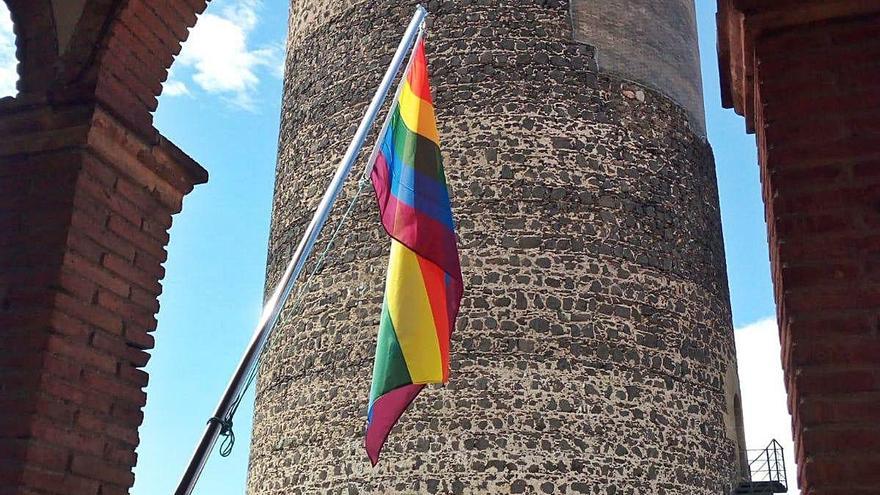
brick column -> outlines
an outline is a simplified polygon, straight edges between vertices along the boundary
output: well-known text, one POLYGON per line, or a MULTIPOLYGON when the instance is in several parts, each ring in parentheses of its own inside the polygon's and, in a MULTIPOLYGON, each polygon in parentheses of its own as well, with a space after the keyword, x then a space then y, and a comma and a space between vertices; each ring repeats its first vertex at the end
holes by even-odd
POLYGON ((773 6, 744 0, 720 3, 722 72, 727 102, 743 114, 757 135, 784 367, 795 439, 799 484, 804 495, 864 495, 880 493, 880 257, 880 6, 875 2, 802 2, 797 5, 773 6))
POLYGON ((147 384, 146 365, 153 339, 169 228, 174 214, 180 211, 183 196, 207 179, 206 171, 156 132, 146 136, 132 131, 100 106, 92 104, 51 105, 22 97, 0 101, 0 266, 0 494, 126 494, 134 479, 132 472, 147 384))

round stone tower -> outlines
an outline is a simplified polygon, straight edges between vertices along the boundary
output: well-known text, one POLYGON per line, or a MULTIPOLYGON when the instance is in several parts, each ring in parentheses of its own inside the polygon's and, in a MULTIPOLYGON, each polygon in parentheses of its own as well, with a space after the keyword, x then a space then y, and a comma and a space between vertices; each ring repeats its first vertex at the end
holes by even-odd
MULTIPOLYGON (((258 382, 248 490, 251 495, 302 493, 454 493, 727 494, 739 476, 741 436, 735 358, 713 158, 705 138, 693 0, 431 0, 427 52, 443 154, 460 242, 465 291, 452 349, 450 385, 426 389, 393 430, 377 467, 371 467, 363 449, 363 432, 389 245, 368 186, 300 307, 284 315, 262 363, 258 382)), ((298 0, 292 3, 268 275, 272 287, 288 260, 373 93, 416 3, 410 1, 298 0)), ((353 179, 328 225, 332 226, 356 191, 353 179)))

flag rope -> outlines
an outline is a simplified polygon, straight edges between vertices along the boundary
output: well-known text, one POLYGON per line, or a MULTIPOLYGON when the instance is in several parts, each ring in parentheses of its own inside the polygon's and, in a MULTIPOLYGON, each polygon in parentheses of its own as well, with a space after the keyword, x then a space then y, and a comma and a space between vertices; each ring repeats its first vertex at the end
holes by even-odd
MULTIPOLYGON (((326 257, 343 226, 353 210, 365 187, 368 183, 380 148, 380 143, 378 139, 372 151, 367 160, 367 164, 358 182, 358 188, 354 196, 330 237, 324 249, 318 257, 312 270, 301 287, 297 291, 293 298, 291 306, 287 311, 298 311, 303 300, 317 272, 321 268, 326 257)), ((223 428, 219 434, 224 437, 220 447, 220 456, 225 457, 230 455, 235 442, 235 438, 232 428, 232 421, 243 399, 256 377, 262 356, 272 343, 273 332, 269 337, 263 350, 248 374, 244 386, 234 400, 226 419, 212 418, 208 421, 218 421, 223 428)), ((387 129, 397 105, 407 73, 413 62, 414 55, 411 53, 397 87, 385 120, 378 136, 383 136, 387 129)), ((412 46, 416 46, 419 41, 425 37, 426 31, 423 23, 412 46)))
MULTIPOLYGON (((301 304, 306 296, 317 273, 323 266, 324 262, 340 232, 353 211, 365 187, 369 183, 371 174, 376 158, 381 147, 378 139, 372 151, 367 160, 367 164, 362 175, 359 179, 357 191, 334 229, 324 248, 316 260, 312 270, 294 296, 291 305, 286 311, 299 312, 301 304)), ((257 376, 261 360, 266 351, 272 344, 274 332, 268 338, 265 346, 248 373, 245 383, 231 405, 228 415, 224 419, 213 417, 208 422, 217 421, 222 427, 220 434, 223 438, 219 450, 220 457, 228 457, 231 453, 235 443, 235 436, 233 430, 233 419, 244 398, 257 376)), ((390 106, 388 113, 378 136, 383 136, 389 125, 393 114, 397 106, 406 76, 413 62, 415 52, 412 52, 405 67, 390 106)), ((419 41, 425 37, 427 31, 422 23, 413 45, 417 45, 419 41)))
MULTIPOLYGON (((323 264, 342 228, 353 211, 368 182, 368 176, 362 176, 358 182, 358 188, 349 204, 326 243, 325 247, 316 260, 312 270, 294 297, 288 312, 292 311, 297 312, 306 295, 317 272, 322 268, 323 264)), ((248 373, 244 386, 234 400, 230 408, 229 414, 223 419, 212 417, 208 422, 218 422, 222 427, 220 434, 223 438, 219 450, 220 457, 228 457, 231 453, 235 443, 235 436, 232 428, 234 417, 245 395, 253 383, 258 373, 259 365, 263 355, 272 344, 272 335, 270 335, 263 350, 248 373)))

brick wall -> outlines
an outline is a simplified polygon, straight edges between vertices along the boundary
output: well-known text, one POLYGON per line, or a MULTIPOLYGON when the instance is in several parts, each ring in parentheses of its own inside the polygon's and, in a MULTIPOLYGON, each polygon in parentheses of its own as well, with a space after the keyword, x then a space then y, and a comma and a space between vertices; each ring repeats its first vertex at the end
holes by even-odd
POLYGON ((107 495, 127 493, 131 486, 148 376, 143 370, 152 347, 171 216, 181 209, 183 196, 208 177, 204 170, 152 128, 152 114, 169 66, 206 1, 166 2, 142 0, 89 2, 85 10, 72 4, 54 10, 49 2, 7 0, 15 27, 19 64, 19 96, 0 100, 0 409, 0 495, 107 495))
POLYGON ((806 25, 767 35, 756 48, 764 128, 760 131, 767 216, 783 347, 783 358, 796 439, 799 479, 807 494, 848 493, 877 493, 880 488, 880 340, 878 329, 880 297, 880 57, 880 15, 806 25))
POLYGON ((880 298, 880 61, 880 12, 843 11, 841 2, 825 5, 805 2, 802 12, 791 8, 773 18, 757 7, 739 12, 728 10, 722 18, 750 28, 722 40, 722 61, 726 50, 746 54, 744 67, 731 67, 727 99, 749 119, 757 134, 784 367, 795 439, 799 484, 804 495, 880 494, 880 298), (745 49, 730 40, 738 38, 745 49))
POLYGON ((0 126, 6 138, 0 146, 0 204, 2 208, 0 239, 0 354, 0 405, 4 412, 0 421, 0 493, 33 493, 16 491, 26 487, 35 493, 94 494, 126 493, 133 482, 132 474, 147 380, 143 367, 150 357, 145 351, 152 348, 165 251, 172 214, 180 210, 183 195, 205 179, 204 173, 167 142, 147 143, 99 108, 84 106, 51 109, 44 106, 9 109, 15 103, 7 100, 0 126))

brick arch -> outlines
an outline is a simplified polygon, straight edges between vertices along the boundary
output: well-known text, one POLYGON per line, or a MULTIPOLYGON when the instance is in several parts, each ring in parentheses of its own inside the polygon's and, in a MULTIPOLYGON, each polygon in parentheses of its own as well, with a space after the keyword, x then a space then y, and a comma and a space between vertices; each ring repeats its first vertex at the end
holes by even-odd
POLYGON ((200 13, 207 7, 207 0, 159 1, 155 0, 81 0, 82 8, 73 0, 5 0, 11 13, 16 32, 20 75, 19 91, 23 94, 45 96, 49 101, 62 102, 93 100, 145 133, 152 133, 152 112, 157 108, 157 100, 171 65, 200 13))
MULTIPOLYGON (((207 0, 159 1, 129 0, 124 2, 102 40, 102 49, 96 62, 100 66, 96 83, 96 97, 101 101, 114 104, 123 115, 138 125, 152 125, 152 113, 156 108, 162 87, 175 56, 179 53, 182 42, 187 39, 190 28, 195 25, 197 17, 207 6, 207 0), (149 115, 148 121, 140 120, 149 115)), ((103 0, 90 0, 100 4, 103 0)), ((89 46, 87 39, 84 45, 89 46)))

